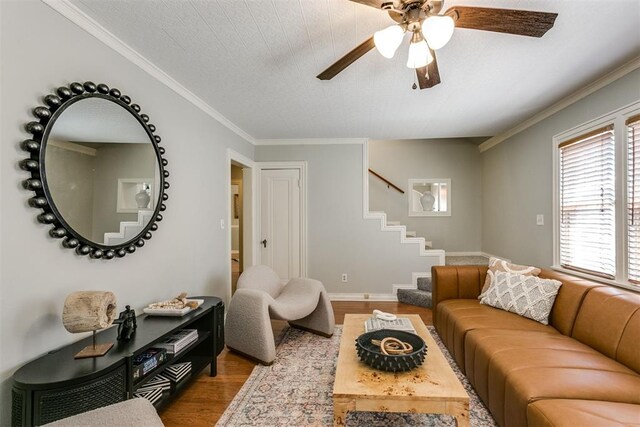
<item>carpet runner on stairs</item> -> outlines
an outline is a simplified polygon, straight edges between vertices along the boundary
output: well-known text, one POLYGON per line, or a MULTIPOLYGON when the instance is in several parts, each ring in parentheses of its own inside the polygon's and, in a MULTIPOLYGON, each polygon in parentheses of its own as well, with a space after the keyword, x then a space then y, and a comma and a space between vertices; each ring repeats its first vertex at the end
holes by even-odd
POLYGON ((431 278, 425 277, 419 277, 417 280, 417 289, 398 289, 397 294, 398 301, 404 303, 427 308, 431 308, 432 304, 432 297, 431 278))

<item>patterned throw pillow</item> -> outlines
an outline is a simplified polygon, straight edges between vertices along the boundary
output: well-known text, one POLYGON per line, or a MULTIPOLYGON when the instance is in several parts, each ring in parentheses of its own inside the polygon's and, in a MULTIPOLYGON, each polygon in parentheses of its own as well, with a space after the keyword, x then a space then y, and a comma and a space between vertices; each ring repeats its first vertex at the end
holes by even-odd
POLYGON ((541 271, 540 269, 532 266, 528 266, 512 264, 502 259, 494 257, 490 257, 489 262, 489 269, 487 272, 486 278, 481 293, 477 299, 481 299, 484 293, 492 283, 495 272, 499 271, 530 276, 538 276, 541 271))
POLYGON ((562 283, 560 281, 519 274, 515 274, 498 271, 494 275, 494 279, 489 288, 482 296, 480 303, 521 315, 547 325, 549 316, 557 294, 562 283))

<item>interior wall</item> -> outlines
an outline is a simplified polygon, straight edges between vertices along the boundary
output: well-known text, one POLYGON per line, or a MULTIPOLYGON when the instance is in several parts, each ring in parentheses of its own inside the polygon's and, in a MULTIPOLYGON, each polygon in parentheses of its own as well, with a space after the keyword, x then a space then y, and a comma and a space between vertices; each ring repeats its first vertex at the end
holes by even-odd
POLYGON ((174 296, 183 291, 191 295, 225 295, 230 275, 228 256, 228 234, 219 225, 221 218, 226 220, 229 174, 225 151, 228 147, 252 159, 254 147, 148 74, 38 0, 9 1, 0 1, 0 108, 1 112, 0 149, 0 202, 2 206, 0 221, 0 352, 1 409, 0 425, 9 425, 11 373, 20 365, 49 351, 82 337, 66 332, 61 323, 61 314, 65 297, 71 292, 81 290, 109 290, 116 294, 119 311, 128 303, 138 312, 148 303, 174 296), (150 117, 162 139, 170 172, 167 209, 157 231, 144 247, 122 259, 107 261, 79 257, 48 236, 49 227, 35 221, 39 211, 29 207, 26 202, 34 194, 22 189, 21 182, 29 176, 16 165, 27 154, 19 148, 20 142, 30 136, 24 131, 24 123, 33 120, 30 109, 42 103, 42 97, 61 85, 86 80, 104 82, 130 96, 150 117))
POLYGON ((553 262, 552 196, 553 192, 552 184, 552 137, 557 134, 582 124, 640 99, 640 70, 636 70, 599 90, 496 146, 482 153, 482 183, 483 187, 482 210, 482 249, 486 252, 509 258, 516 262, 545 267, 551 266, 553 262), (536 226, 536 214, 544 214, 544 226, 536 226))
POLYGON ((61 212, 65 212, 65 219, 75 230, 85 236, 92 237, 93 221, 93 215, 87 213, 93 212, 94 196, 94 175, 96 159, 94 156, 51 145, 47 147, 48 183, 52 193, 55 197, 57 207, 61 212), (69 191, 72 187, 74 191, 69 191))
POLYGON ((95 174, 94 194, 99 197, 94 197, 93 214, 93 231, 92 235, 95 242, 103 242, 105 232, 119 232, 121 221, 138 221, 138 213, 117 213, 118 179, 144 178, 149 180, 152 184, 150 207, 154 209, 158 202, 159 169, 156 154, 150 144, 130 144, 116 143, 114 144, 105 144, 98 148, 95 160, 96 165, 95 174))
POLYGON ((256 146, 256 161, 307 161, 307 276, 322 281, 329 293, 392 293, 392 284, 411 284, 411 272, 429 271, 424 258, 419 257, 416 245, 401 245, 398 233, 380 231, 380 220, 363 219, 363 146, 359 144, 334 145, 256 146), (341 273, 348 273, 348 283, 341 282, 341 273))
POLYGON ((432 242, 433 248, 456 252, 479 252, 481 248, 481 227, 482 179, 480 155, 476 145, 465 139, 427 139, 423 140, 389 140, 369 142, 369 167, 404 190, 405 195, 387 186, 381 179, 369 174, 369 211, 382 211, 387 213, 388 220, 399 221, 410 231, 416 231, 418 236, 432 242), (409 192, 408 182, 410 178, 423 179, 451 179, 451 216, 408 217, 408 196, 409 192))

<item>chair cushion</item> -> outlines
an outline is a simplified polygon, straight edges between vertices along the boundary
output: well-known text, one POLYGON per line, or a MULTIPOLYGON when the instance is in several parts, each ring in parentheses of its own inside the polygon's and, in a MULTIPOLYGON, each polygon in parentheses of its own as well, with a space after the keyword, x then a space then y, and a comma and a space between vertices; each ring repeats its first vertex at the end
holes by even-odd
POLYGON ((244 270, 238 279, 237 285, 237 289, 252 289, 264 291, 269 294, 272 298, 276 298, 281 293, 282 285, 280 278, 270 267, 263 265, 256 265, 244 270))
POLYGON ((546 400, 539 400, 528 405, 527 412, 528 427, 573 427, 578 426, 601 427, 624 427, 640 425, 640 405, 612 402, 585 400, 559 399, 550 399, 546 400))
POLYGON ((288 321, 301 319, 311 314, 317 306, 319 301, 321 292, 324 290, 322 283, 316 280, 305 278, 291 279, 282 290, 279 296, 269 303, 269 313, 271 318, 288 321))

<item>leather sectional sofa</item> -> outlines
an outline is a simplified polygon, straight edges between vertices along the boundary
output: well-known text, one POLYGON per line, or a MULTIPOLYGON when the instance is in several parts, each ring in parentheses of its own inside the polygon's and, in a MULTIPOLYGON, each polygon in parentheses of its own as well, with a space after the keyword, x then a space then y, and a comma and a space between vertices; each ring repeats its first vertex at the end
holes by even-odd
POLYGON ((543 270, 539 277, 559 280, 563 283, 553 306, 548 326, 512 313, 479 304, 478 297, 484 284, 487 266, 439 266, 432 269, 433 291, 433 321, 437 331, 453 357, 499 425, 504 427, 617 426, 640 425, 640 294, 550 271, 543 270))

